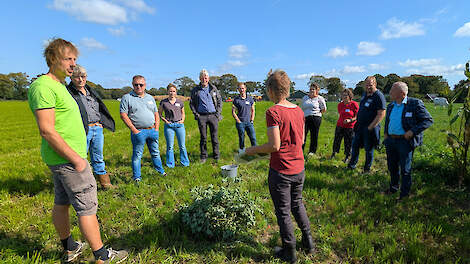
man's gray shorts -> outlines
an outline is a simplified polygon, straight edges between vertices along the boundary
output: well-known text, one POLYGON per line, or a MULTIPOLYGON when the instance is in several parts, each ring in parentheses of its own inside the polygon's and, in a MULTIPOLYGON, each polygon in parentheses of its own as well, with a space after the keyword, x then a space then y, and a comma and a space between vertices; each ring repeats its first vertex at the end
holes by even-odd
POLYGON ((77 172, 72 164, 65 164, 50 166, 49 167, 53 174, 54 190, 55 194, 54 203, 57 205, 72 205, 74 208, 78 216, 96 215, 98 205, 97 194, 97 186, 96 181, 92 173, 89 163, 87 162, 86 168, 81 172, 77 172))

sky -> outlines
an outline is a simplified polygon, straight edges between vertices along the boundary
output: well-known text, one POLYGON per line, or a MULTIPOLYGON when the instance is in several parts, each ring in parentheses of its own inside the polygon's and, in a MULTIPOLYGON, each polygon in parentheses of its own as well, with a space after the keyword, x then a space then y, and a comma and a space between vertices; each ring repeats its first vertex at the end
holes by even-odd
POLYGON ((58 37, 71 41, 78 47, 80 54, 77 62, 88 70, 88 80, 108 88, 119 88, 130 86, 132 75, 140 74, 146 77, 148 89, 163 87, 178 78, 188 76, 197 82, 200 70, 207 69, 211 75, 233 74, 241 81, 263 81, 270 69, 284 69, 296 84, 296 89, 306 90, 310 76, 317 75, 340 77, 348 87, 354 87, 357 82, 377 73, 384 75, 395 73, 401 76, 407 76, 411 74, 442 75, 452 87, 463 78, 464 63, 470 60, 470 0, 362 1, 295 1, 275 0, 203 1, 117 0, 53 0, 35 1, 2 1, 0 56, 0 73, 25 72, 32 77, 49 71, 42 55, 45 46, 51 38, 58 37))

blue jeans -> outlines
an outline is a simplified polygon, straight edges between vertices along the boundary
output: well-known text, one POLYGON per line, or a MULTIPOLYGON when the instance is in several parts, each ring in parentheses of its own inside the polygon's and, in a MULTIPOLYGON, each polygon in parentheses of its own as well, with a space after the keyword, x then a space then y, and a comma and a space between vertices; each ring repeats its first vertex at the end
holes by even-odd
POLYGON ((239 123, 236 123, 236 127, 238 132, 239 140, 239 148, 244 150, 245 146, 244 142, 245 138, 245 131, 246 131, 249 138, 252 146, 253 146, 257 145, 256 140, 256 136, 254 128, 253 123, 249 122, 243 122, 239 123))
POLYGON ((147 144, 150 153, 154 168, 161 174, 165 173, 164 172, 161 159, 160 157, 158 141, 159 139, 159 132, 154 129, 142 129, 139 133, 135 134, 131 133, 131 140, 133 147, 132 163, 133 175, 133 179, 141 179, 141 160, 143 153, 145 144, 147 144))
POLYGON ((351 159, 348 166, 351 168, 355 168, 358 161, 359 155, 359 150, 362 145, 365 150, 365 160, 364 169, 365 171, 370 170, 373 160, 374 151, 373 138, 373 131, 369 131, 367 127, 362 127, 356 131, 352 142, 351 159))
POLYGON ((395 139, 388 136, 384 143, 386 149, 388 170, 389 170, 391 177, 390 187, 390 191, 394 192, 398 190, 399 187, 400 173, 402 178, 402 183, 400 189, 400 197, 406 196, 409 194, 412 182, 411 175, 411 167, 412 163, 413 151, 410 142, 405 139, 395 139))
POLYGON ((171 168, 175 167, 174 150, 174 138, 175 133, 178 141, 179 150, 180 154, 180 163, 184 166, 189 166, 189 160, 185 145, 185 129, 184 124, 178 123, 172 123, 170 124, 164 124, 164 133, 167 145, 166 156, 166 165, 171 168))
POLYGON ((95 174, 99 175, 103 175, 107 173, 105 169, 105 163, 103 157, 103 147, 104 143, 103 128, 99 126, 91 126, 88 128, 87 139, 87 149, 90 155, 91 165, 95 174))

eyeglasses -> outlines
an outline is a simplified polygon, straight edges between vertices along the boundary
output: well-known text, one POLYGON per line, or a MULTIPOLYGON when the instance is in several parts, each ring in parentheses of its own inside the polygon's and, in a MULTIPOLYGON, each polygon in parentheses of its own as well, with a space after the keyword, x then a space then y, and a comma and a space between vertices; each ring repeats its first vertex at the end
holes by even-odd
POLYGON ((134 83, 133 86, 136 87, 142 87, 146 84, 137 83, 134 83))

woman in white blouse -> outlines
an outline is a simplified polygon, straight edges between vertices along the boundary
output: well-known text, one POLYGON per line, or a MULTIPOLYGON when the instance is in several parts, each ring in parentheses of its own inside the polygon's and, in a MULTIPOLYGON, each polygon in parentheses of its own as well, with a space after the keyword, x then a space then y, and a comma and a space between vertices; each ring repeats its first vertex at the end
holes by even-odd
POLYGON ((322 119, 322 115, 326 110, 326 104, 325 99, 321 96, 319 94, 320 87, 315 83, 310 84, 310 90, 308 95, 303 97, 301 107, 304 113, 305 121, 305 133, 303 147, 304 148, 306 141, 308 132, 310 131, 310 145, 308 153, 310 155, 316 153, 318 142, 318 134, 320 126, 322 119))

